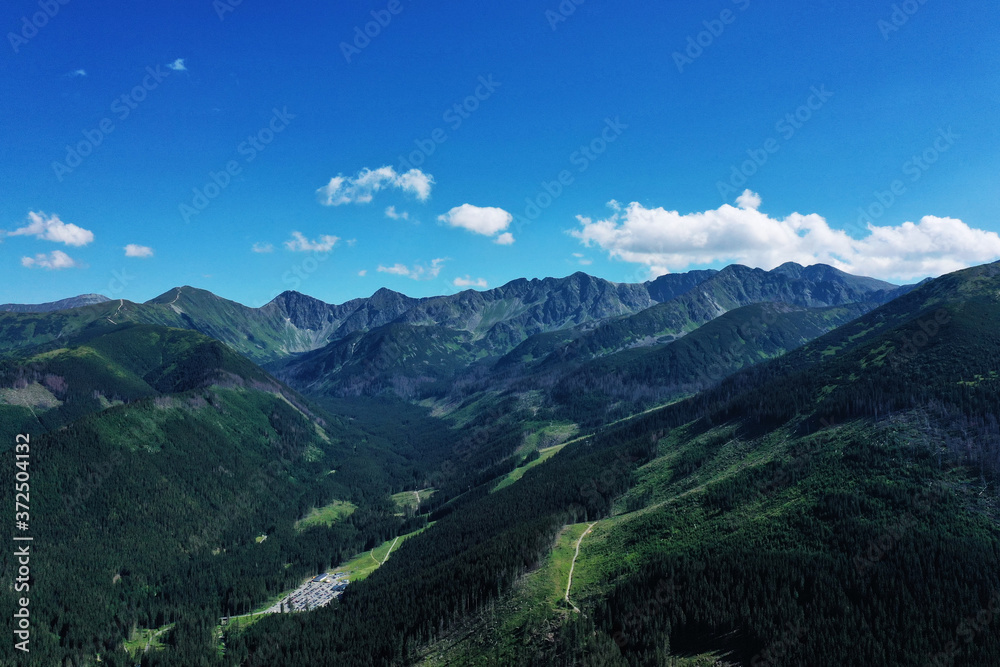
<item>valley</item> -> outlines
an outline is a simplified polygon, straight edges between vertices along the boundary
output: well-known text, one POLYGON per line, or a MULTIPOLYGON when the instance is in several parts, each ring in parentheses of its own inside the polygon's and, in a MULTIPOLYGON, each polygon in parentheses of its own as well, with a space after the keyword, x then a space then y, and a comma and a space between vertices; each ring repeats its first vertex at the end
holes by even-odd
MULTIPOLYGON (((30 431, 40 444, 37 480, 52 558, 38 565, 38 661, 145 665, 450 664, 598 664, 754 664, 773 659, 917 662, 948 644, 948 628, 987 603, 1000 580, 980 563, 1000 562, 1000 501, 994 484, 1000 463, 995 404, 1000 355, 994 327, 1000 266, 994 263, 904 289, 818 267, 706 272, 637 286, 605 284, 588 277, 518 283, 494 291, 419 301, 384 293, 340 307, 290 295, 261 309, 248 309, 189 288, 174 290, 144 305, 116 301, 48 311, 15 310, 0 314, 0 427, 7 433, 30 431), (902 598, 911 610, 905 619, 889 616, 886 604, 902 598), (271 310, 301 305, 275 326, 271 310)), ((978 632, 966 664, 983 664, 1000 651, 993 637, 978 632)))

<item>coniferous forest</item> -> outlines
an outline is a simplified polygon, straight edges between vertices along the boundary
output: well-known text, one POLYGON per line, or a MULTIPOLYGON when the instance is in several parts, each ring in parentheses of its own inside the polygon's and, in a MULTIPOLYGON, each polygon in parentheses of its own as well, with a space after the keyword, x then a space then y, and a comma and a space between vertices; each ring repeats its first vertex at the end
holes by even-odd
MULTIPOLYGON (((987 265, 932 281, 842 325, 803 332, 803 318, 770 317, 767 341, 809 339, 755 364, 746 355, 761 337, 737 326, 717 325, 701 336, 745 359, 705 389, 623 418, 619 407, 564 389, 577 379, 560 380, 541 392, 535 367, 513 383, 509 363, 498 364, 501 391, 471 392, 442 418, 397 397, 302 395, 219 342, 194 331, 144 324, 94 324, 70 340, 11 352, 2 362, 4 438, 31 432, 33 513, 47 518, 33 526, 38 557, 32 560, 33 649, 28 664, 186 665, 386 665, 427 664, 650 665, 710 659, 728 664, 994 664, 1000 660, 996 613, 1000 612, 1000 549, 995 486, 1000 466, 997 390, 1000 376, 998 265, 987 265), (224 625, 221 619, 250 614, 317 573, 332 571, 369 551, 378 566, 327 607, 224 625), (334 501, 352 505, 352 512, 331 522, 300 525, 311 512, 334 501), (572 599, 545 592, 548 578, 565 587, 567 544, 577 573, 572 599), (374 551, 388 542, 398 547, 380 561, 374 551), (131 638, 156 636, 137 649, 131 638), (417 493, 416 505, 398 504, 417 493)), ((697 365, 701 344, 695 336, 684 350, 685 364, 697 365)), ((620 378, 636 373, 635 355, 625 355, 620 378)), ((582 366, 567 363, 562 377, 579 378, 582 366)), ((16 567, 11 553, 3 555, 5 572, 16 567)))

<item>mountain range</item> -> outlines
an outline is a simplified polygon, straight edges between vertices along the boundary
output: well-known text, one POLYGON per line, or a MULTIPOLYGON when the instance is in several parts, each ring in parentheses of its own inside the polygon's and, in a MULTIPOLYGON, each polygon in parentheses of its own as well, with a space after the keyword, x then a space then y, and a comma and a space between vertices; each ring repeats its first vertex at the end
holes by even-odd
MULTIPOLYGON (((33 653, 27 664, 208 666, 343 665, 932 664, 947 655, 966 665, 998 664, 1000 640, 984 619, 1000 589, 1000 431, 996 397, 1000 388, 1000 269, 1000 262, 901 287, 819 266, 783 265, 769 272, 740 266, 665 276, 642 284, 618 284, 580 273, 561 279, 517 280, 496 289, 417 299, 386 290, 336 306, 290 291, 256 310, 191 287, 178 287, 145 303, 101 300, 59 309, 26 306, 0 313, 0 437, 9 451, 17 433, 31 433, 34 533, 47 554, 33 566, 33 653), (258 612, 309 577, 342 568, 353 580, 337 603, 305 614, 274 614, 224 626, 219 619, 258 612)), ((14 457, 3 457, 4 473, 15 475, 14 457)), ((14 591, 2 590, 0 598, 13 609, 14 591)), ((16 565, 3 553, 4 572, 16 565)))
POLYGON ((42 304, 4 304, 0 305, 0 312, 42 313, 75 308, 93 304, 98 304, 106 302, 110 300, 109 298, 99 294, 87 294, 42 304))
POLYGON ((41 307, 20 306, 11 314, 0 316, 0 347, 44 344, 90 327, 129 322, 193 329, 218 340, 284 378, 306 387, 322 384, 327 392, 342 395, 396 391, 410 398, 420 395, 428 384, 436 388, 472 363, 497 360, 521 345, 552 355, 585 359, 630 348, 676 339, 732 309, 767 302, 810 308, 862 304, 872 308, 909 290, 872 279, 855 277, 823 265, 807 267, 787 263, 770 272, 733 265, 721 271, 700 271, 666 275, 641 285, 614 283, 579 272, 563 279, 515 280, 501 287, 481 292, 470 290, 447 296, 416 299, 382 288, 368 298, 332 305, 292 291, 283 293, 261 308, 250 308, 193 287, 178 287, 142 304, 121 300, 99 302, 49 316, 41 307))

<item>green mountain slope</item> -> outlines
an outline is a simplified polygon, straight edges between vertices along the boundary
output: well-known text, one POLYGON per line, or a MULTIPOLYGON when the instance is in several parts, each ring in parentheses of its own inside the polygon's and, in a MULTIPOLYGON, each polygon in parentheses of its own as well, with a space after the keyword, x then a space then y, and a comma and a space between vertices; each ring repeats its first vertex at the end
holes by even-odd
MULTIPOLYGON (((32 559, 33 640, 29 665, 90 664, 100 654, 105 664, 129 664, 120 647, 134 627, 156 628, 176 622, 175 643, 208 646, 218 616, 248 612, 271 596, 352 555, 424 524, 398 515, 390 496, 413 485, 416 466, 407 460, 429 455, 420 442, 401 443, 398 454, 382 435, 355 426, 349 417, 331 417, 218 341, 192 331, 128 324, 87 331, 55 348, 4 361, 0 370, 0 423, 4 473, 14 479, 14 440, 16 433, 30 433, 31 531, 39 556, 32 559), (359 509, 338 523, 295 530, 295 521, 335 500, 350 502, 359 509)), ((446 433, 421 431, 419 419, 407 417, 414 438, 440 439, 446 433)), ((202 660, 179 649, 174 655, 185 665, 202 660)), ((16 564, 9 549, 0 560, 4 572, 16 564)), ((0 596, 13 609, 15 592, 7 587, 0 596)), ((0 653, 2 663, 11 658, 9 642, 0 653)), ((13 501, 13 485, 4 495, 13 501)))
POLYGON ((1000 373, 1000 264, 944 277, 781 358, 749 368, 696 397, 606 428, 595 436, 572 443, 504 489, 467 503, 401 549, 399 555, 334 608, 305 619, 268 619, 233 641, 241 664, 391 664, 423 658, 457 664, 665 664, 672 656, 710 655, 737 664, 926 664, 952 658, 969 665, 991 665, 1000 660, 1000 637, 992 629, 1000 587, 1000 531, 996 522, 997 422, 993 417, 1000 373), (519 583, 545 569, 565 524, 596 524, 581 546, 571 600, 583 615, 555 599, 544 613, 521 613, 547 594, 519 583))
POLYGON ((701 271, 665 276, 643 284, 618 284, 579 273, 560 279, 516 280, 498 288, 416 300, 383 288, 368 298, 332 305, 295 292, 285 292, 261 308, 250 308, 196 288, 181 286, 143 304, 118 300, 51 312, 0 312, 0 351, 9 353, 39 345, 51 345, 82 332, 128 322, 191 329, 217 339, 253 361, 277 371, 287 362, 296 366, 289 373, 325 393, 337 395, 391 391, 411 398, 421 385, 438 385, 475 360, 501 358, 537 334, 563 358, 571 356, 581 360, 631 347, 676 339, 731 309, 759 302, 785 302, 809 307, 883 301, 894 293, 894 285, 852 276, 821 265, 806 268, 789 264, 769 272, 734 266, 720 272, 701 271), (358 358, 362 352, 377 359, 371 362, 358 358), (328 351, 299 358, 329 345, 328 351))
POLYGON ((389 392, 408 398, 461 371, 485 353, 473 343, 471 334, 431 325, 419 326, 399 324, 390 324, 365 333, 358 332, 319 350, 302 355, 280 369, 280 377, 310 393, 340 395, 368 395, 389 392))
MULTIPOLYGON (((488 390, 518 382, 531 384, 523 376, 537 372, 532 364, 544 356, 542 386, 551 386, 554 369, 564 372, 566 363, 579 363, 634 347, 648 348, 674 341, 733 309, 760 303, 778 303, 783 299, 798 307, 849 306, 856 316, 901 291, 888 283, 852 276, 824 266, 785 265, 770 272, 733 266, 719 272, 697 272, 663 277, 640 286, 613 284, 579 273, 562 280, 515 281, 503 287, 481 293, 473 291, 422 301, 391 325, 359 332, 319 350, 271 366, 281 377, 315 392, 332 395, 391 392, 410 398, 440 397, 448 393, 451 399, 466 399, 477 385, 488 390), (656 305, 653 296, 671 299, 656 305)), ((778 328, 788 327, 796 346, 846 321, 833 316, 820 327, 793 333, 798 324, 788 317, 778 328)), ((749 362, 743 357, 739 361, 726 359, 715 379, 749 362)), ((755 361, 781 352, 774 344, 755 361)), ((637 406, 636 399, 621 407, 622 414, 637 406)), ((684 377, 682 383, 692 390, 691 378, 684 377)), ((781 336, 772 331, 775 342, 781 336)))
MULTIPOLYGON (((762 303, 735 309, 707 323, 673 343, 654 347, 635 348, 585 362, 576 369, 562 375, 551 391, 552 400, 561 407, 559 415, 583 423, 599 423, 604 420, 618 418, 705 389, 740 369, 786 353, 860 316, 869 310, 869 306, 860 304, 813 309, 770 303, 762 303)), ((558 363, 559 355, 553 354, 542 367, 558 363)))
POLYGON ((13 312, 48 312, 69 309, 97 303, 103 303, 109 301, 107 297, 98 294, 86 294, 53 302, 38 304, 0 304, 0 311, 13 312))
POLYGON ((794 264, 786 264, 769 272, 737 265, 727 267, 693 289, 673 299, 630 316, 607 321, 569 344, 561 356, 583 359, 615 352, 631 347, 673 340, 733 309, 758 303, 783 303, 805 307, 825 307, 861 303, 884 304, 907 290, 880 281, 852 276, 823 265, 805 268, 794 264))

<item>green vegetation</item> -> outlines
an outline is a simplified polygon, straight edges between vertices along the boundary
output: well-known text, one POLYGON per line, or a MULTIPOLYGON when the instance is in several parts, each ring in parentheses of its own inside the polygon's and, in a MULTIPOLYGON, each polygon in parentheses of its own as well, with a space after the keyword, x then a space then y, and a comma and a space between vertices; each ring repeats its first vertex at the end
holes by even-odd
POLYGON ((705 389, 734 372, 764 360, 782 355, 863 314, 868 307, 860 305, 813 309, 766 303, 737 308, 701 326, 669 345, 631 349, 588 361, 565 373, 552 392, 552 398, 558 405, 558 414, 591 426, 635 413, 705 389))
POLYGON ((124 643, 124 648, 133 659, 138 655, 150 651, 163 651, 166 647, 164 641, 165 637, 174 626, 170 624, 157 629, 135 629, 130 636, 124 643))
MULTIPOLYGON (((267 599, 355 553, 422 527, 427 520, 398 518, 389 494, 418 475, 416 466, 390 448, 374 448, 348 418, 330 416, 223 345, 194 332, 124 324, 65 340, 62 347, 0 365, 0 386, 15 392, 37 385, 59 400, 34 414, 27 406, 0 405, 3 446, 9 453, 17 432, 31 432, 32 513, 46 518, 32 525, 35 538, 48 544, 46 558, 32 561, 35 628, 30 664, 49 665, 101 656, 103 664, 128 664, 123 648, 132 628, 172 628, 157 638, 156 660, 191 662, 217 644, 214 634, 219 616, 247 613, 267 599), (341 510, 340 522, 293 527, 313 507, 341 510)), ((13 456, 3 456, 3 469, 13 478, 13 456)), ((3 569, 11 567, 11 553, 0 556, 3 569)), ((8 590, 0 595, 9 604, 15 592, 8 590)))
POLYGON ((295 525, 296 530, 302 531, 313 526, 331 526, 347 518, 357 510, 357 506, 350 502, 337 500, 321 508, 313 508, 306 517, 297 521, 295 525))
MULTIPOLYGON (((986 323, 997 320, 996 301, 968 295, 953 301, 930 342, 913 355, 888 360, 884 347, 921 329, 934 314, 918 307, 938 287, 933 283, 850 326, 771 363, 750 368, 697 397, 639 416, 572 444, 510 486, 467 503, 406 546, 411 558, 391 561, 316 623, 328 633, 319 644, 308 627, 259 624, 245 639, 249 665, 268 664, 279 651, 297 661, 406 661, 422 655, 408 647, 451 636, 433 623, 465 599, 497 628, 514 628, 515 641, 479 647, 457 643, 457 655, 512 664, 590 664, 662 664, 677 655, 742 663, 766 660, 802 664, 925 664, 946 650, 958 631, 975 639, 960 649, 968 664, 993 664, 1000 655, 1000 638, 964 621, 991 606, 991 591, 1000 590, 1000 534, 981 480, 995 476, 995 422, 988 419, 992 372, 1000 367, 1000 335, 986 323), (531 600, 545 599, 545 577, 565 566, 566 543, 557 537, 566 523, 588 522, 606 517, 581 548, 578 603, 591 613, 542 612, 527 625, 510 609, 532 609, 531 600), (367 649, 346 642, 354 616, 389 595, 395 600, 427 600, 423 613, 407 603, 396 607, 382 632, 367 621, 367 649), (452 573, 453 588, 428 567, 452 573), (885 373, 873 355, 893 364, 895 373, 885 373), (950 380, 982 377, 975 386, 950 380), (905 600, 906 615, 892 613, 905 600), (823 360, 822 350, 840 348, 823 360)), ((998 285, 993 277, 984 293, 994 295, 998 285)))
POLYGON ((408 491, 393 494, 392 499, 399 510, 404 513, 418 513, 421 504, 429 500, 436 493, 436 489, 430 488, 420 490, 408 491))
POLYGON ((540 450, 531 450, 538 452, 538 457, 525 464, 518 467, 500 479, 498 483, 493 487, 492 492, 499 491, 513 484, 522 478, 527 471, 543 463, 559 452, 566 445, 557 445, 540 450))
MULTIPOLYGON (((552 318, 536 323, 538 282, 514 285, 506 295, 414 303, 391 293, 376 295, 364 326, 328 345, 286 367, 275 362, 284 335, 238 331, 272 317, 284 321, 301 294, 255 312, 184 287, 146 305, 100 304, 68 314, 0 316, 0 330, 19 336, 0 365, 0 428, 9 452, 15 431, 31 429, 33 511, 46 518, 34 531, 47 556, 33 564, 33 665, 102 663, 106 665, 256 667, 283 665, 522 664, 540 665, 767 664, 934 664, 954 641, 964 665, 1000 664, 1000 636, 975 618, 992 609, 1000 583, 1000 433, 995 415, 1000 378, 1000 264, 934 280, 871 312, 857 300, 888 298, 884 284, 842 278, 801 282, 805 269, 788 265, 770 273, 738 268, 713 274, 642 316, 628 314, 634 286, 602 300, 578 290, 552 318), (219 341, 191 331, 127 322, 145 312, 193 320, 196 310, 228 341, 244 335, 286 380, 308 379, 316 393, 307 399, 219 341), (337 603, 303 614, 259 615, 264 606, 319 571, 345 571, 353 582, 337 603), (496 362, 532 332, 541 336, 516 356, 496 362), (222 629, 219 617, 247 615, 222 629), (459 326, 470 311, 487 318, 459 326), (101 322, 84 319, 115 307, 101 322), (760 304, 782 297, 799 305, 760 304), (700 379, 714 362, 719 376, 700 379), (398 396, 422 397, 422 408, 398 396)), ((297 315, 319 339, 346 320, 335 308, 305 303, 297 315)), ((309 347, 304 328, 290 327, 297 350, 309 347)), ((0 591, 2 603, 13 607, 13 591, 0 591)), ((593 287, 579 276, 562 286, 593 287)))
POLYGON ((368 551, 357 554, 349 560, 333 568, 334 571, 344 573, 350 581, 361 581, 388 561, 389 557, 394 555, 399 547, 408 539, 423 532, 424 528, 404 535, 396 537, 383 543, 368 551))

